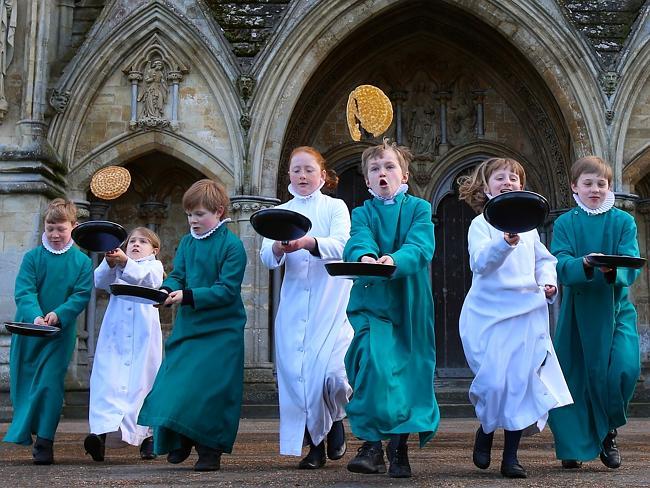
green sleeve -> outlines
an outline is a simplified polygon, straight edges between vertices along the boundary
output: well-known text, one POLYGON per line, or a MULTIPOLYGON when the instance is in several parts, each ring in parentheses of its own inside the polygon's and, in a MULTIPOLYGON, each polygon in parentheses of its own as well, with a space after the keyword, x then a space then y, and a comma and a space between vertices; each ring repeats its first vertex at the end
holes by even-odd
POLYGON ((198 310, 205 309, 223 307, 232 303, 241 296, 241 283, 243 279, 247 258, 243 245, 238 238, 231 236, 225 248, 222 261, 220 262, 219 279, 211 287, 204 287, 192 288, 192 292, 194 304, 194 309, 198 310))
MULTIPOLYGON (((620 255, 635 256, 640 256, 639 252, 637 236, 637 229, 635 221, 631 215, 627 213, 618 244, 616 254, 620 255)), ((630 286, 640 274, 641 269, 623 268, 617 268, 616 275, 615 286, 630 286)))
POLYGON ((163 282, 160 288, 165 287, 170 289, 173 291, 185 289, 186 275, 185 242, 185 238, 183 238, 180 243, 175 255, 173 262, 173 269, 163 282))
POLYGON ((433 258, 435 247, 434 228, 431 218, 431 207, 427 201, 419 200, 413 218, 404 242, 400 248, 391 255, 397 268, 392 278, 398 278, 416 273, 427 266, 433 258))
POLYGON ((593 279, 593 273, 588 273, 585 269, 582 255, 576 256, 577 252, 572 241, 571 229, 565 224, 564 219, 559 219, 556 223, 553 229, 553 235, 551 245, 551 252, 558 259, 557 267, 558 283, 564 285, 573 286, 571 285, 583 284, 593 279))
POLYGON ((36 317, 43 317, 43 315, 38 298, 36 268, 34 260, 35 256, 35 252, 27 252, 24 257, 21 264, 20 269, 15 281, 15 301, 17 309, 15 319, 32 323, 36 317))
POLYGON ((346 244, 343 254, 343 260, 347 262, 358 262, 365 255, 371 255, 376 258, 380 257, 379 254, 379 247, 375 239, 370 226, 370 221, 368 213, 365 206, 353 209, 351 221, 350 237, 346 244))
POLYGON ((83 255, 81 257, 82 262, 73 286, 72 291, 65 301, 53 310, 57 316, 62 327, 74 325, 77 317, 88 304, 93 286, 93 273, 92 262, 87 256, 83 255))

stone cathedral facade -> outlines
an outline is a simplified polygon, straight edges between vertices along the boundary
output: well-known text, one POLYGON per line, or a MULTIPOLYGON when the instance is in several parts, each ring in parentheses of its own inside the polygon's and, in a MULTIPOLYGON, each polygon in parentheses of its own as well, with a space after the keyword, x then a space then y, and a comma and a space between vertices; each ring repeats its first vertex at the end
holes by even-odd
MULTIPOLYGON (((287 200, 287 156, 296 145, 311 145, 320 150, 341 179, 336 194, 352 208, 368 197, 359 168, 361 151, 378 140, 352 141, 346 128, 345 109, 348 93, 361 83, 379 86, 392 100, 395 117, 387 135, 412 148, 416 156, 410 173, 410 192, 432 202, 437 249, 431 268, 435 302, 439 392, 470 378, 458 336, 458 313, 471 279, 467 263, 466 232, 473 213, 456 198, 455 178, 486 157, 505 154, 525 164, 530 189, 546 195, 554 212, 540 233, 549 242, 553 218, 573 204, 567 173, 573 159, 590 153, 603 156, 613 164, 617 204, 636 217, 642 256, 648 256, 650 233, 650 1, 507 0, 0 0, 0 320, 14 318, 13 285, 23 254, 41 241, 43 211, 51 198, 65 194, 79 205, 81 219, 108 219, 129 227, 146 224, 162 237, 161 259, 168 271, 179 239, 188 230, 180 196, 195 180, 207 177, 221 181, 230 190, 232 228, 244 242, 249 258, 242 292, 247 309, 245 414, 265 412, 277 402, 273 372, 273 318, 282 277, 263 268, 257 258, 261 240, 248 224, 252 212, 287 200), (109 202, 96 199, 88 189, 93 172, 108 165, 126 166, 133 178, 129 192, 109 202)), ((78 323, 78 344, 67 378, 66 415, 83 415, 96 339, 108 296, 98 291, 78 323)), ((649 269, 645 268, 632 291, 638 311, 643 371, 635 404, 649 403, 650 376, 649 269)), ((10 336, 0 327, 0 418, 10 418, 8 367, 10 336)), ((173 322, 173 309, 160 314, 167 335, 173 322)))

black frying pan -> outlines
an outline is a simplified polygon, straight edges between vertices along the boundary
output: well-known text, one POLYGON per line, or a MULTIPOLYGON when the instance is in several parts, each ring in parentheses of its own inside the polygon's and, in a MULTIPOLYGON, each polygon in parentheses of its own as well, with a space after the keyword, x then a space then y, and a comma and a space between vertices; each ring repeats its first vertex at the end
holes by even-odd
POLYGON ((513 191, 500 194, 489 200, 484 207, 483 214, 487 222, 499 230, 512 234, 516 234, 532 230, 542 225, 548 216, 549 210, 549 206, 548 202, 542 195, 529 191, 513 191))
POLYGON ((269 208, 260 210, 251 215, 250 220, 251 224, 257 233, 267 238, 285 243, 303 237, 312 228, 312 223, 308 218, 301 214, 290 210, 284 209, 269 208))
POLYGON ((13 334, 41 337, 46 337, 54 335, 60 332, 60 327, 48 325, 37 325, 32 323, 20 322, 5 322, 4 324, 6 329, 13 334))
POLYGON ((110 285, 110 289, 112 294, 126 300, 138 303, 146 304, 150 305, 163 303, 169 295, 167 293, 159 289, 136 285, 115 283, 110 285))
POLYGON ((601 267, 600 266, 612 268, 618 267, 635 268, 640 268, 644 266, 647 259, 639 257, 622 255, 589 255, 585 257, 592 266, 601 267))
POLYGON ((107 252, 118 248, 127 237, 127 232, 122 226, 116 223, 108 221, 87 221, 76 226, 72 231, 72 238, 80 247, 89 251, 98 252, 107 252))

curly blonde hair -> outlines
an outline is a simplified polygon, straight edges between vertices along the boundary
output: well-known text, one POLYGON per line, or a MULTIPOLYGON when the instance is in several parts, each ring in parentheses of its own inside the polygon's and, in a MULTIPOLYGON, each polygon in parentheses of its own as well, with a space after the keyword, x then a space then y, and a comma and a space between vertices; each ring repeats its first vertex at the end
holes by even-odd
POLYGON ((495 158, 488 158, 480 164, 468 175, 464 175, 458 178, 459 189, 459 200, 465 201, 470 207, 478 213, 481 213, 487 199, 485 193, 491 175, 496 171, 502 169, 509 169, 519 176, 522 190, 525 186, 525 172, 523 166, 516 160, 509 158, 495 158))

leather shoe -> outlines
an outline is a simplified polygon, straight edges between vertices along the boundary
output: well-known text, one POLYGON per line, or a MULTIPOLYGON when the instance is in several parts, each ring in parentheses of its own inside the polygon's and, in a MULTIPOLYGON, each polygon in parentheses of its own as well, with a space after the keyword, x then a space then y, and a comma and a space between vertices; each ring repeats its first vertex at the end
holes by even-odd
POLYGON ((181 447, 170 451, 167 456, 167 460, 169 463, 176 464, 182 463, 184 461, 190 456, 193 445, 192 440, 186 437, 181 435, 181 447))
POLYGON ((509 478, 527 478, 527 473, 523 467, 517 462, 510 464, 506 464, 502 462, 500 470, 502 476, 509 478))
POLYGON ((621 466, 621 459, 619 451, 616 444, 615 438, 617 434, 616 428, 607 434, 603 442, 600 454, 600 459, 604 465, 611 469, 615 469, 621 466))
POLYGON ((343 422, 344 421, 340 420, 334 422, 330 430, 327 435, 327 457, 331 460, 337 460, 343 457, 347 448, 345 437, 345 432, 343 422))
POLYGON ((318 469, 322 467, 326 464, 325 443, 321 442, 319 445, 315 446, 310 444, 310 449, 308 454, 299 462, 298 467, 300 469, 318 469))
POLYGON ((37 436, 32 449, 33 460, 33 464, 38 465, 50 465, 54 463, 53 456, 53 441, 51 440, 42 438, 37 436))
POLYGON ((357 455, 348 463, 347 468, 350 472, 365 474, 381 474, 386 473, 386 467, 384 459, 384 452, 380 442, 371 442, 365 441, 358 450, 357 455))
POLYGON ((154 451, 154 446, 153 437, 149 436, 143 440, 140 446, 140 455, 141 459, 146 460, 151 460, 157 457, 154 451))
POLYGON ((561 461, 562 465, 562 468, 567 469, 576 469, 581 467, 582 466, 582 462, 575 460, 570 459, 572 460, 563 460, 561 461))
POLYGON ((216 471, 220 470, 220 460, 223 451, 219 449, 197 444, 196 443, 196 448, 198 455, 198 459, 194 466, 194 471, 216 471))
POLYGON ((87 435, 84 441, 84 446, 86 453, 91 455, 92 459, 97 462, 104 461, 105 457, 105 440, 106 434, 101 434, 99 435, 90 433, 92 434, 87 435))
POLYGON ((480 426, 476 433, 475 437, 475 441, 473 451, 473 464, 480 469, 486 469, 490 466, 491 460, 491 449, 493 436, 489 436, 486 434, 482 435, 489 437, 488 450, 486 451, 480 450, 478 446, 479 444, 479 438, 483 432, 480 426))
POLYGON ((390 478, 411 478, 412 473, 408 457, 408 446, 405 442, 404 444, 390 442, 387 447, 387 456, 390 463, 388 473, 390 478))

